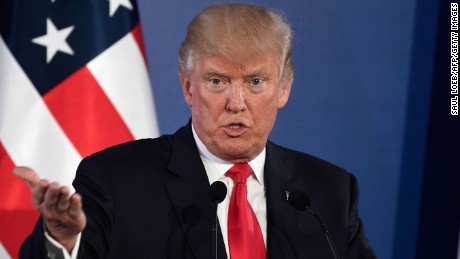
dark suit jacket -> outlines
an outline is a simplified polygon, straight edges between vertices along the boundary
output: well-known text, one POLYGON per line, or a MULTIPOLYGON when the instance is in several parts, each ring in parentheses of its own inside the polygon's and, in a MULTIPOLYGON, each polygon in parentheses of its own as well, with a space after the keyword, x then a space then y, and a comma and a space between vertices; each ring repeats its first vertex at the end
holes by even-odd
MULTIPOLYGON (((139 140, 109 148, 84 159, 79 166, 73 185, 83 198, 84 210, 88 218, 88 223, 83 233, 78 258, 160 258, 201 259, 212 258, 212 228, 214 209, 208 195, 210 185, 191 132, 190 123, 172 135, 151 139, 139 140)), ((309 212, 296 210, 284 197, 285 191, 302 191, 310 197, 311 207, 327 224, 334 243, 342 259, 376 258, 367 240, 357 210, 358 187, 354 177, 338 167, 309 155, 287 149, 268 142, 265 169, 265 181, 267 204, 267 258, 279 259, 312 258, 333 258, 321 226, 309 212)), ((31 235, 21 247, 20 258, 47 258, 41 218, 31 235)), ((219 258, 227 258, 221 233, 218 242, 219 258)))

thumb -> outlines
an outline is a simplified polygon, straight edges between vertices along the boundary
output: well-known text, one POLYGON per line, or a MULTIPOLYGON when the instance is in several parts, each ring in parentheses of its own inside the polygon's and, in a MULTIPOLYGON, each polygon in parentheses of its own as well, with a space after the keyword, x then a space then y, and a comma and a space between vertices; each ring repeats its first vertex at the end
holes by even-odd
POLYGON ((19 166, 18 166, 13 169, 13 171, 14 175, 20 179, 24 181, 31 187, 35 186, 40 180, 40 178, 36 172, 30 168, 29 167, 19 166))

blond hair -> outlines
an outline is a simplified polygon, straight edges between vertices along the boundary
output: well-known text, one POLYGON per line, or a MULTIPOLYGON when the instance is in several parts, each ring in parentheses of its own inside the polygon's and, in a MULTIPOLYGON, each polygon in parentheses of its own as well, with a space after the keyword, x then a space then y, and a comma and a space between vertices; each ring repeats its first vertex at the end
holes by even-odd
POLYGON ((188 26, 186 38, 182 43, 179 52, 179 73, 189 73, 196 59, 199 55, 222 55, 232 59, 245 58, 249 58, 255 55, 265 55, 269 53, 279 54, 281 79, 288 80, 293 79, 294 72, 291 54, 291 49, 293 33, 284 16, 280 12, 276 12, 265 7, 246 4, 219 4, 206 7, 192 20, 188 26))

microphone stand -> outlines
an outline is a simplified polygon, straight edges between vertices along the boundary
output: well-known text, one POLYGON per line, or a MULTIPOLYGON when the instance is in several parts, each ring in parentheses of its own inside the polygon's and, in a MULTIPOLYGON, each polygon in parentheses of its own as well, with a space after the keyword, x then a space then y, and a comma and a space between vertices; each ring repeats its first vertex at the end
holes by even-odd
POLYGON ((287 191, 285 191, 285 196, 286 200, 290 202, 293 207, 297 209, 302 211, 306 210, 315 217, 315 219, 319 222, 322 227, 324 233, 330 248, 334 257, 334 259, 339 259, 339 257, 336 249, 334 246, 332 241, 326 224, 325 223, 318 214, 317 214, 309 207, 310 201, 307 196, 303 193, 299 193, 287 191))
POLYGON ((332 252, 335 259, 339 259, 335 246, 334 246, 330 237, 329 232, 327 226, 322 220, 319 216, 320 215, 316 214, 313 210, 311 210, 309 206, 306 206, 306 208, 318 221, 321 225, 323 229, 323 231, 330 247, 332 252))
POLYGON ((214 210, 213 229, 213 258, 216 259, 218 258, 218 252, 217 245, 218 235, 217 231, 218 225, 218 218, 217 214, 218 204, 218 200, 214 201, 214 210))
POLYGON ((227 192, 227 190, 226 186, 223 182, 219 181, 215 181, 217 182, 212 183, 210 187, 209 194, 211 200, 214 206, 213 231, 213 238, 212 236, 213 242, 213 249, 212 247, 213 253, 213 259, 217 259, 218 255, 218 248, 217 250, 218 243, 218 235, 217 231, 218 227, 218 215, 217 217, 218 204, 224 200, 226 196, 227 192))

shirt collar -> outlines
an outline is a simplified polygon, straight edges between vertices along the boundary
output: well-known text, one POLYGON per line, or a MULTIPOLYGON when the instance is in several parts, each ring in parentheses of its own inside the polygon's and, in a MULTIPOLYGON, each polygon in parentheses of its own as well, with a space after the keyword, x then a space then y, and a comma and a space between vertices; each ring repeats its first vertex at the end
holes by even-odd
MULTIPOLYGON (((223 177, 228 170, 233 166, 233 163, 223 160, 219 158, 211 153, 197 135, 192 122, 192 128, 193 136, 198 148, 199 153, 203 163, 207 164, 206 169, 208 166, 212 167, 212 170, 206 170, 207 172, 210 183, 218 180, 223 177)), ((264 169, 266 154, 266 150, 265 146, 261 153, 252 160, 248 162, 254 172, 257 181, 264 187, 264 169)))

